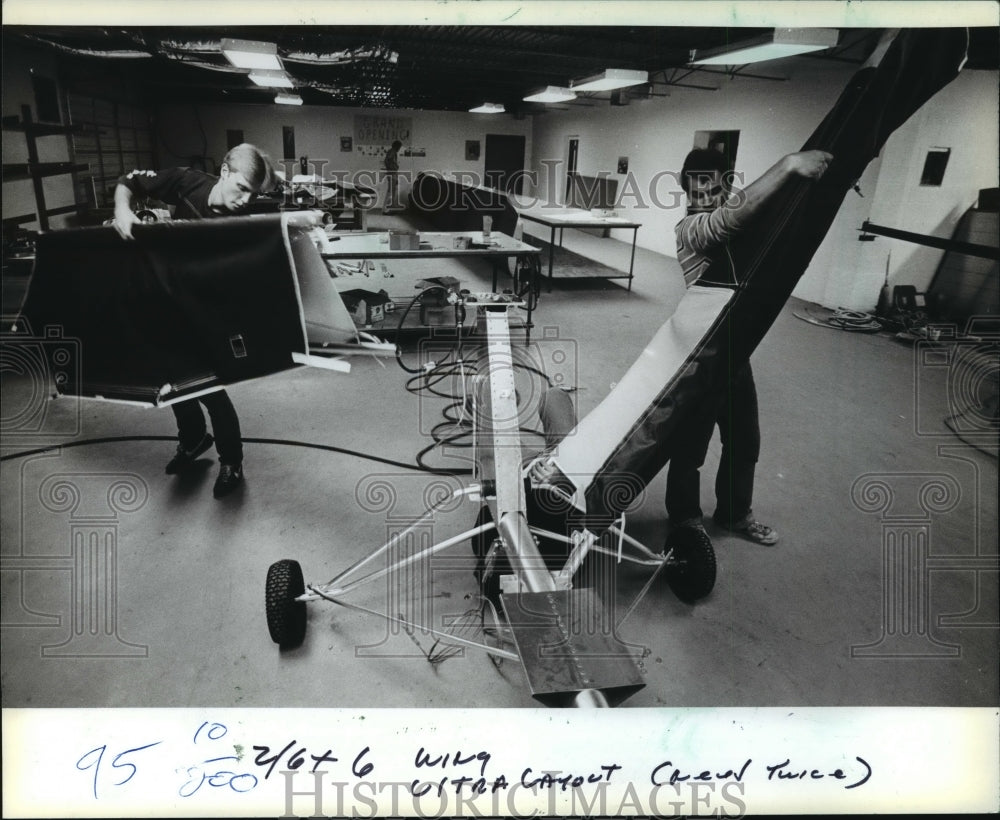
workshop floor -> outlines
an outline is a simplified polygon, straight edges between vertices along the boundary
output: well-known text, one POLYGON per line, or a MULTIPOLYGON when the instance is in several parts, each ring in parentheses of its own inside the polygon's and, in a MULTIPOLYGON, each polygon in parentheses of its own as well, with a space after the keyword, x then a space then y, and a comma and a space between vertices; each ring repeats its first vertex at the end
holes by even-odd
MULTIPOLYGON (((467 477, 442 477, 406 467, 428 446, 450 400, 406 390, 410 376, 394 360, 356 359, 348 376, 306 368, 230 388, 246 440, 246 485, 231 498, 213 500, 214 462, 186 480, 163 474, 174 447, 171 412, 59 398, 39 412, 31 368, 10 365, 5 354, 2 476, 2 691, 4 707, 189 706, 274 707, 522 707, 534 705, 519 664, 472 649, 442 660, 430 634, 406 631, 376 615, 326 602, 309 603, 307 639, 299 649, 280 651, 267 634, 263 589, 269 564, 285 557, 300 562, 307 582, 325 582, 381 544, 467 477), (103 557, 75 566, 74 546, 103 557)), ((993 706, 998 702, 996 428, 973 414, 958 422, 970 447, 943 424, 982 383, 975 371, 960 373, 962 344, 918 347, 891 337, 822 328, 794 316, 810 306, 792 299, 754 356, 764 445, 755 494, 757 515, 782 535, 776 547, 757 546, 709 526, 719 566, 714 593, 694 606, 680 603, 660 577, 617 629, 617 637, 640 652, 644 686, 624 706, 993 706)), ((676 261, 639 249, 631 294, 621 281, 556 281, 537 306, 531 349, 572 385, 581 416, 605 396, 674 307, 683 288, 676 261)), ((349 597, 365 608, 441 626, 472 609, 475 585, 467 542, 415 569, 377 581, 349 597)), ((489 289, 489 265, 441 261, 429 272, 394 263, 391 278, 376 273, 365 285, 410 294, 417 275, 455 275, 471 290, 489 289)), ((626 516, 629 533, 658 552, 665 534, 661 474, 626 516)), ((467 501, 446 505, 417 531, 427 544, 472 527, 478 505, 467 501)), ((627 244, 567 230, 565 245, 615 268, 628 264, 627 244)), ((628 611, 652 570, 621 563, 610 607, 618 619, 628 611)), ((407 367, 448 353, 443 339, 408 344, 402 354, 407 367)), ((432 467, 467 468, 467 450, 454 447, 422 456, 432 467)), ((714 443, 703 475, 703 500, 707 513, 718 452, 714 443)), ((369 228, 405 223, 405 217, 376 215, 369 228)))

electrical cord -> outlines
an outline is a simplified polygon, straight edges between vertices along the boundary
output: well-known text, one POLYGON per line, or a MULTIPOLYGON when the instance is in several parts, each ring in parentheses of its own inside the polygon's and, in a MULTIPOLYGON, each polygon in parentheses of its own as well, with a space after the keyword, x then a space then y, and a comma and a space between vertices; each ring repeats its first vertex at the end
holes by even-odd
MULTIPOLYGON (((462 358, 462 352, 467 340, 462 340, 460 323, 456 342, 448 352, 444 361, 422 368, 410 368, 403 363, 400 348, 396 348, 397 362, 404 371, 414 374, 405 385, 407 391, 415 394, 428 393, 451 402, 442 409, 444 420, 431 429, 432 443, 418 452, 412 464, 336 446, 286 439, 248 437, 243 439, 245 443, 300 447, 338 453, 403 469, 453 476, 473 474, 472 468, 435 468, 426 463, 425 457, 435 450, 445 446, 461 449, 471 448, 472 422, 468 415, 469 395, 466 385, 469 379, 478 375, 482 361, 481 356, 474 359, 462 358), (461 395, 436 389, 437 385, 458 375, 461 386, 461 395)), ((111 436, 71 441, 0 456, 0 462, 23 458, 63 449, 100 444, 146 441, 176 441, 176 436, 111 436)), ((523 361, 523 353, 513 348, 515 360, 520 355, 522 361, 514 361, 514 367, 538 375, 550 388, 553 382, 541 369, 523 361)), ((409 305, 400 320, 401 327, 406 314, 425 292, 447 288, 436 285, 422 291, 409 305)), ((519 432, 544 438, 544 431, 519 426, 519 432)))
POLYGON ((831 324, 846 330, 853 330, 870 331, 881 330, 881 325, 872 314, 858 311, 849 310, 841 307, 834 311, 834 313, 827 321, 831 324))
MULTIPOLYGON (((444 475, 460 475, 453 470, 438 470, 418 464, 410 464, 337 446, 286 439, 248 437, 243 439, 245 443, 302 447, 312 449, 343 454, 400 468, 444 475)), ((176 442, 176 436, 119 436, 84 439, 52 445, 0 456, 0 462, 23 458, 63 449, 102 444, 145 441, 167 441, 176 442)))
POLYGON ((814 316, 809 310, 804 314, 793 311, 795 317, 815 325, 848 331, 873 333, 881 331, 884 327, 872 314, 850 310, 841 307, 821 318, 814 316))
MULTIPOLYGON (((481 359, 472 360, 461 357, 461 344, 457 342, 454 361, 434 365, 410 378, 406 385, 407 391, 416 394, 428 393, 439 398, 451 400, 442 410, 444 420, 433 427, 430 432, 432 443, 418 452, 415 457, 416 463, 430 471, 436 470, 427 464, 426 458, 434 451, 446 446, 458 450, 473 448, 474 444, 471 438, 473 432, 472 421, 469 414, 469 391, 466 387, 467 381, 479 375, 481 359), (456 375, 460 376, 461 394, 441 391, 435 388, 443 381, 456 375)), ((539 375, 550 388, 553 384, 544 372, 531 364, 515 361, 513 367, 539 375)), ((518 427, 520 433, 544 438, 544 431, 526 427, 518 427)))
MULTIPOLYGON (((422 297, 430 292, 441 290, 448 294, 448 289, 441 285, 433 285, 424 289, 414 297, 402 312, 397 325, 397 336, 401 332, 406 318, 415 305, 420 304, 422 297)), ((407 366, 402 359, 402 350, 397 343, 395 353, 397 362, 402 369, 407 372, 413 374, 418 374, 424 371, 420 368, 412 368, 407 366)), ((462 325, 462 321, 456 321, 456 327, 458 334, 458 340, 460 343, 462 325)))
POLYGON ((513 292, 519 298, 525 301, 524 309, 530 312, 536 308, 541 293, 541 271, 539 258, 535 256, 529 257, 515 257, 515 270, 513 276, 513 292))
MULTIPOLYGON (((473 431, 468 383, 479 376, 486 361, 479 354, 473 359, 464 352, 469 340, 462 337, 462 325, 458 322, 455 342, 440 361, 430 362, 422 367, 409 367, 402 359, 401 349, 397 346, 397 361, 401 368, 412 375, 405 385, 406 390, 415 395, 431 395, 449 402, 441 409, 444 420, 433 427, 430 432, 432 442, 417 453, 414 459, 418 465, 432 472, 436 469, 427 464, 427 457, 433 452, 447 446, 459 450, 473 448, 471 437, 473 431), (443 382, 457 380, 461 391, 439 389, 443 382)), ((525 358, 526 354, 518 348, 511 348, 514 368, 537 375, 550 388, 553 383, 547 374, 525 358)), ((400 329, 407 313, 425 292, 439 289, 448 290, 442 286, 431 286, 420 293, 407 308, 399 322, 400 329)), ((519 426, 519 433, 544 438, 544 431, 519 426)), ((472 467, 455 471, 463 474, 472 473, 472 467)))

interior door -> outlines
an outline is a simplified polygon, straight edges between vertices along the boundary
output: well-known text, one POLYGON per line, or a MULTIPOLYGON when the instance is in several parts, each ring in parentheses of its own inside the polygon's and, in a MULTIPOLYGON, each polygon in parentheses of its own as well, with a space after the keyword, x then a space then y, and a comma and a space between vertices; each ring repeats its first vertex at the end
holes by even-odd
POLYGON ((717 151, 726 157, 730 171, 736 167, 736 158, 740 133, 739 129, 730 131, 696 131, 693 143, 693 148, 709 148, 717 151))
POLYGON ((525 148, 526 140, 524 136, 487 134, 485 141, 484 174, 484 185, 505 192, 519 194, 523 193, 523 179, 525 167, 525 148))
POLYGON ((570 200, 573 183, 573 179, 576 173, 579 147, 579 137, 569 137, 567 148, 566 178, 563 202, 567 204, 570 200))

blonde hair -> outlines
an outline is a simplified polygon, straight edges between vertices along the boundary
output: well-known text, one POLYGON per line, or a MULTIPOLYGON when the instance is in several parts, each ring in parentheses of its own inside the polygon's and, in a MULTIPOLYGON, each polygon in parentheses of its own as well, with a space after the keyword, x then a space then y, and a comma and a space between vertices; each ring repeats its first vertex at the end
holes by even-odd
POLYGON ((265 186, 273 187, 275 177, 273 165, 269 157, 254 145, 247 143, 242 143, 235 146, 228 151, 223 159, 222 164, 228 166, 232 170, 243 174, 251 185, 258 191, 265 189, 265 186))

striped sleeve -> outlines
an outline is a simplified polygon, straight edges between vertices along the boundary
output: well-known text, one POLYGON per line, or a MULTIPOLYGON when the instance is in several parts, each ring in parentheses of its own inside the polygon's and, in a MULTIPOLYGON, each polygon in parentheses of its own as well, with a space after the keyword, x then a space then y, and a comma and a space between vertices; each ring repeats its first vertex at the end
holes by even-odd
POLYGON ((715 255, 739 230, 732 216, 732 209, 721 207, 709 212, 696 213, 687 216, 677 224, 675 229, 677 249, 677 257, 685 279, 685 286, 689 287, 696 282, 709 267, 715 255))

